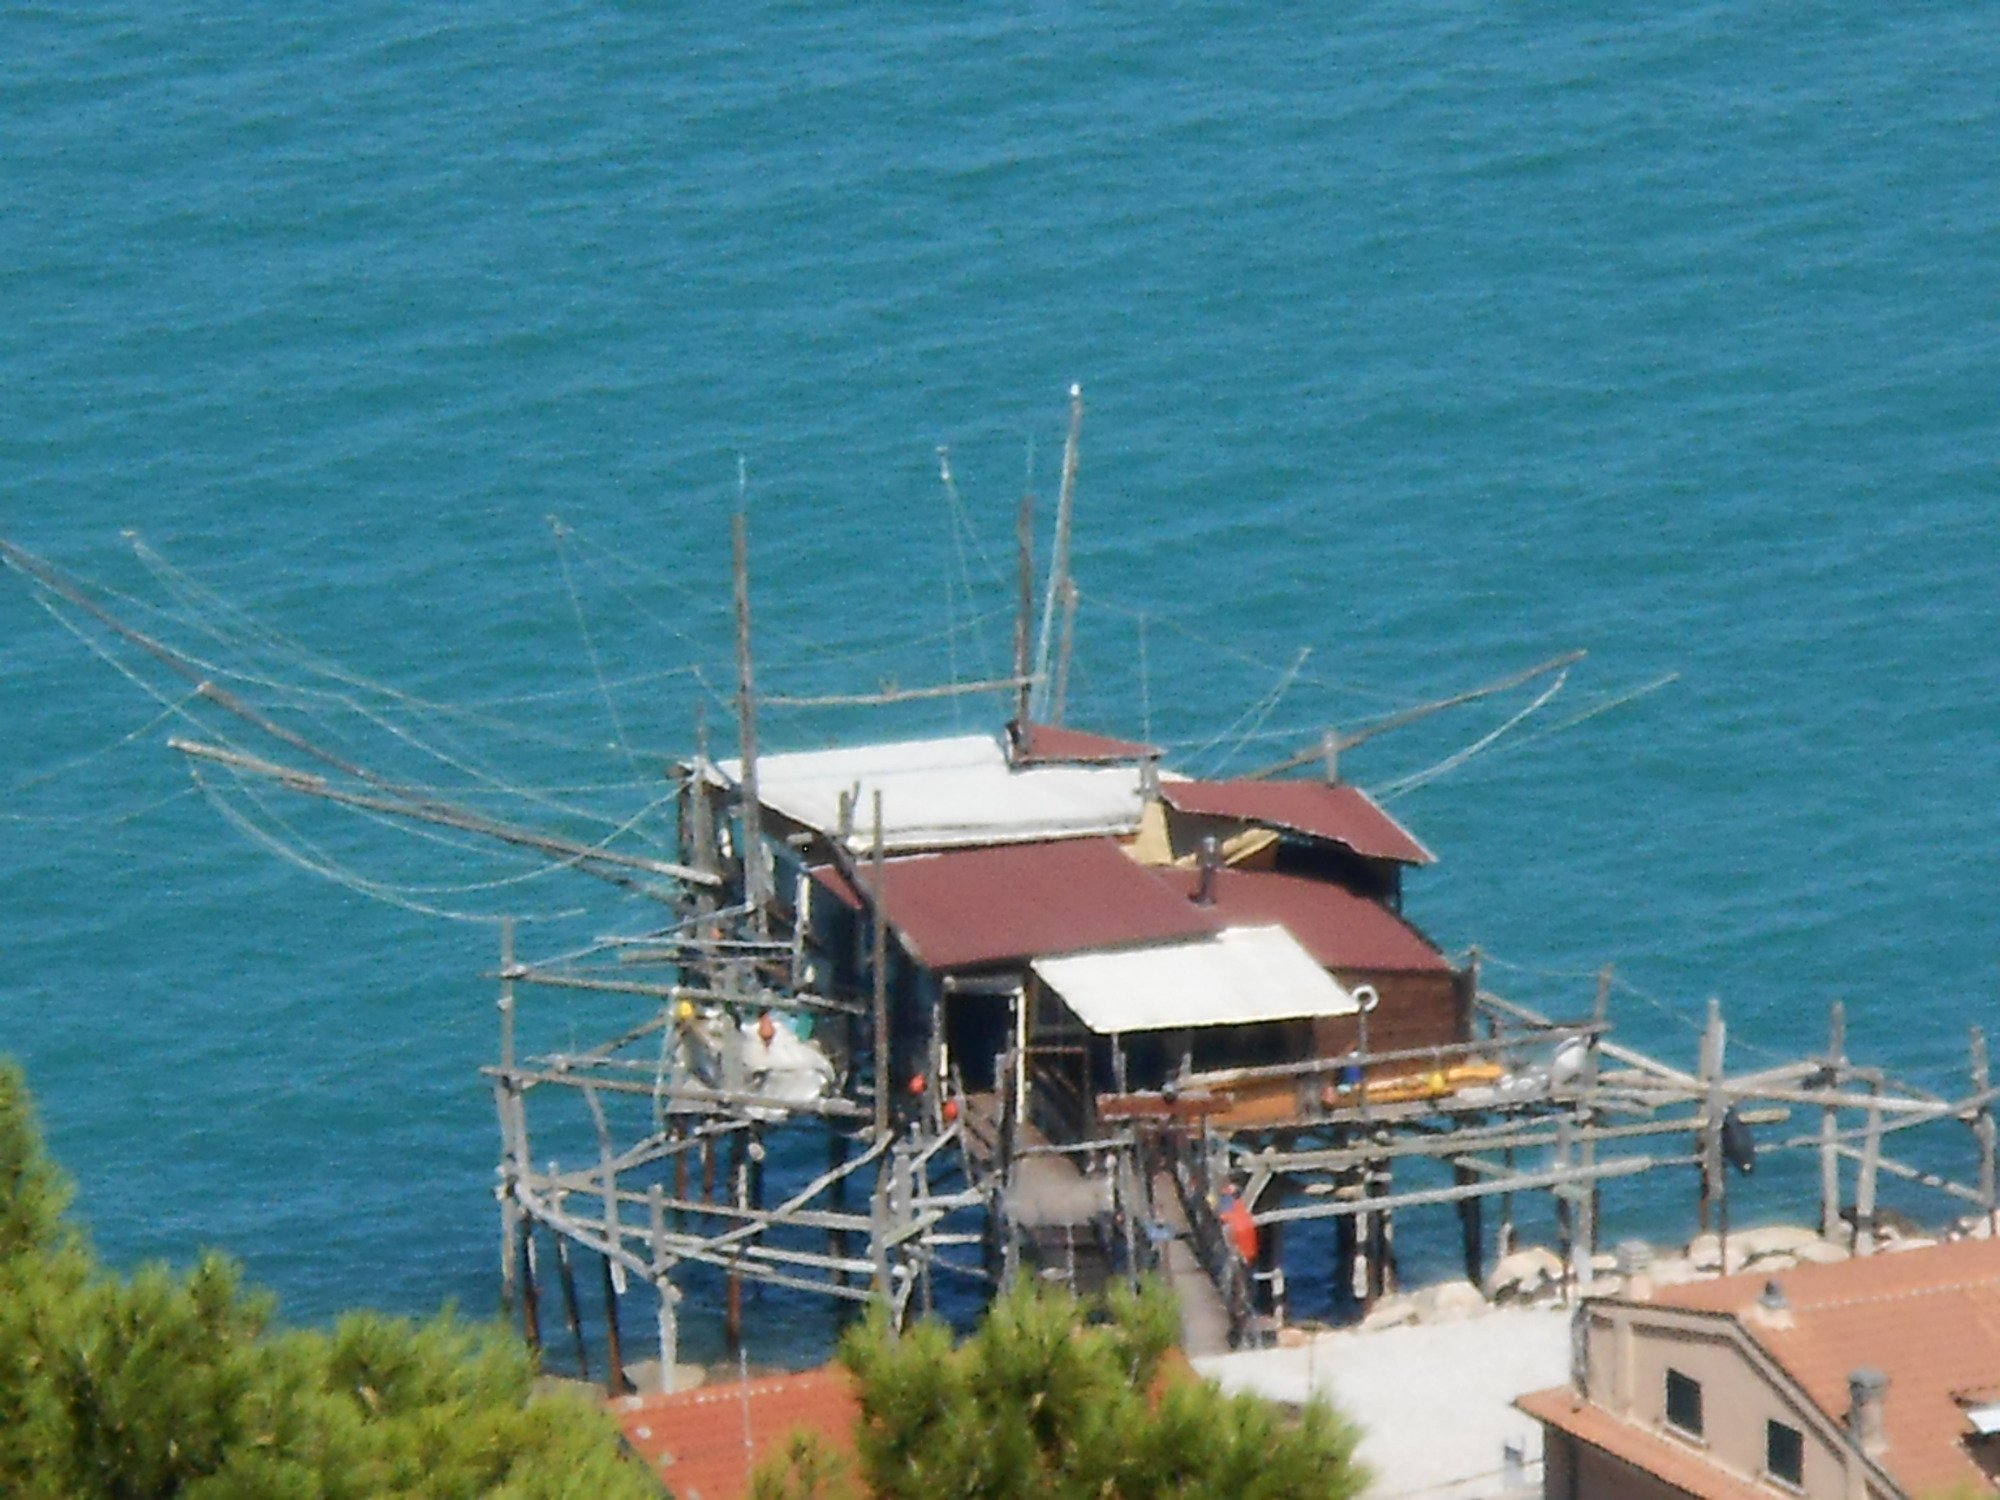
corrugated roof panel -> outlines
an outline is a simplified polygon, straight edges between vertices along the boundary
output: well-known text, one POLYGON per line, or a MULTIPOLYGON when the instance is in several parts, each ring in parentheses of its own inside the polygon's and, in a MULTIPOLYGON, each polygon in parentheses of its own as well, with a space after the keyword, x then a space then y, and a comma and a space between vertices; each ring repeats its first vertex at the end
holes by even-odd
POLYGON ((1159 756, 1159 748, 1141 743, 1121 740, 1067 727, 1030 722, 1013 730, 1016 762, 1022 765, 1055 762, 1106 764, 1138 761, 1159 756))
MULTIPOLYGON (((1006 844, 901 857, 883 863, 884 904, 890 922, 914 957, 931 969, 945 971, 1093 949, 1176 940, 1213 933, 1223 924, 1211 913, 1193 904, 1133 861, 1110 839, 1087 838, 1030 844, 1006 844)), ((855 898, 846 881, 831 868, 815 871, 815 879, 852 905, 855 898)), ((872 879, 869 861, 861 860, 856 873, 865 886, 872 879)))
MULTIPOLYGON (((1450 964, 1440 952, 1397 913, 1331 882, 1267 870, 1225 868, 1215 871, 1210 910, 1231 926, 1280 924, 1328 969, 1376 972, 1449 972, 1450 964)), ((1201 882, 1199 869, 1166 868, 1155 871, 1157 877, 1190 898, 1201 882)))
POLYGON ((1105 1034, 1249 1024, 1356 1013, 1358 1003, 1281 926, 1230 928, 1204 940, 1038 960, 1031 968, 1092 1031, 1105 1034))
MULTIPOLYGON (((1013 767, 998 739, 979 735, 764 756, 758 762, 759 795, 765 806, 828 837, 838 828, 841 794, 853 796, 852 848, 862 850, 872 844, 872 794, 882 791, 885 848, 902 850, 1132 833, 1140 818, 1140 772, 1136 765, 1098 766, 1064 765, 1013 767)), ((740 782, 741 761, 718 761, 715 769, 731 785, 740 782)))
POLYGON ((1418 865, 1434 864, 1436 857, 1364 792, 1352 785, 1305 781, 1162 781, 1162 795, 1171 807, 1186 813, 1242 820, 1340 844, 1365 857, 1418 865))

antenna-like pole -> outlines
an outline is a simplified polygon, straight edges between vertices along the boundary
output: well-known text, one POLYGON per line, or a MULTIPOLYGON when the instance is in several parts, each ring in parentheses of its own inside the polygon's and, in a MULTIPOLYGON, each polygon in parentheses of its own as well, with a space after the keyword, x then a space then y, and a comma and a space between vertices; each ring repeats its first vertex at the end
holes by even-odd
POLYGON ((1034 564, 1033 559, 1033 497, 1031 493, 1022 496, 1017 523, 1019 596, 1015 623, 1014 672, 1016 683, 1015 722, 1018 733, 1025 734, 1031 711, 1030 640, 1033 605, 1034 564))
MULTIPOLYGON (((749 584, 747 558, 747 518, 741 506, 732 519, 732 534, 736 632, 737 706, 741 778, 743 849, 738 852, 744 869, 745 896, 758 939, 768 937, 768 892, 761 827, 761 806, 758 784, 754 685, 751 650, 749 584)), ((739 457, 739 493, 744 485, 743 465, 739 457)))
POLYGON ((1045 706, 1049 703, 1050 659, 1055 629, 1055 611, 1069 589, 1069 548, 1073 502, 1083 410, 1080 384, 1073 383, 1070 389, 1071 407, 1070 423, 1065 448, 1050 571, 1044 602, 1037 655, 1036 677, 1042 685, 1040 700, 1045 706))

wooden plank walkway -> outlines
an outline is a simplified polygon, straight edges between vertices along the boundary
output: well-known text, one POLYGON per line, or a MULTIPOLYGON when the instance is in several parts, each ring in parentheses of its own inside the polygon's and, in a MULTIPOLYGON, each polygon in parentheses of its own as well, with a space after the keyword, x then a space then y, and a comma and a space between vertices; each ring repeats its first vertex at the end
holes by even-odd
POLYGON ((1164 1170, 1156 1173, 1151 1184, 1153 1202, 1162 1230, 1172 1236, 1159 1246, 1162 1273, 1180 1306, 1181 1346, 1190 1359, 1225 1353, 1231 1349, 1229 1314, 1220 1292, 1200 1262, 1173 1174, 1164 1170))

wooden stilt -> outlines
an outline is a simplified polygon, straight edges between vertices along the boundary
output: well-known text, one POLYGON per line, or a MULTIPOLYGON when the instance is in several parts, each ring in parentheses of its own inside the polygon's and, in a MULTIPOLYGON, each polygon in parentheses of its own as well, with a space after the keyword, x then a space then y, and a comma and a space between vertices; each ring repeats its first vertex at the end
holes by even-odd
POLYGON ((1992 1100, 1988 1096, 1991 1086, 1987 1042, 1983 1030, 1975 1025, 1970 1030, 1971 1081, 1975 1098, 1979 1099, 1972 1123, 1974 1134, 1980 1152, 1976 1189, 1982 1202, 1989 1236, 2000 1236, 2000 1205, 1996 1205, 1996 1139, 1997 1132, 1992 1100))
POLYGON ((575 1346, 579 1378, 585 1381, 590 1379, 587 1352, 583 1331, 579 1298, 566 1236, 557 1232, 555 1239, 560 1288, 563 1298, 566 1321, 575 1346))
MULTIPOLYGON (((740 1349, 742 1334, 742 1290, 740 1274, 733 1262, 726 1276, 724 1327, 725 1345, 733 1353, 740 1349)), ((740 1210, 748 1207, 748 1181, 744 1131, 735 1131, 730 1138, 729 1188, 731 1204, 740 1210)))
POLYGON ((522 1217, 515 1191, 521 1164, 515 1145, 515 1085, 511 1077, 515 1064, 513 954, 513 923, 510 917, 502 920, 500 934, 500 991, 497 1003, 500 1028, 500 1066, 503 1074, 495 1083, 496 1104, 502 1136, 503 1179, 500 1192, 501 1222, 500 1267, 503 1318, 513 1315, 516 1289, 516 1242, 522 1217))
MULTIPOLYGON (((1463 1264, 1466 1278, 1473 1286, 1482 1286, 1484 1279, 1484 1247, 1482 1201, 1478 1196, 1467 1196, 1459 1201, 1456 1207, 1460 1222, 1463 1264)), ((1461 1160, 1453 1163, 1454 1186, 1467 1187, 1477 1181, 1477 1172, 1461 1160)))
POLYGON ((613 1398, 629 1393, 633 1388, 625 1373, 619 1317, 619 1300, 612 1260, 607 1256, 601 1256, 602 1290, 605 1313, 607 1357, 606 1390, 613 1398))
POLYGON ((743 870, 745 900, 750 907, 753 930, 759 939, 769 936, 770 898, 766 860, 761 831, 761 805, 759 792, 754 679, 751 649, 751 619, 747 554, 747 518, 740 508, 732 520, 732 532, 738 689, 737 696, 743 848, 738 851, 743 870))
POLYGON ((524 1214, 521 1219, 518 1246, 521 1271, 521 1302, 523 1338, 539 1360, 541 1335, 535 1268, 535 1241, 533 1220, 524 1214))
POLYGON ((1017 544, 1018 596, 1014 643, 1014 673, 1016 681, 1015 723, 1024 734, 1030 719, 1033 679, 1031 673, 1031 645, 1034 571, 1033 554, 1033 496, 1024 493, 1019 508, 1017 522, 1017 544))
POLYGON ((1705 1108, 1701 1141, 1701 1183, 1698 1218, 1700 1230, 1705 1233, 1711 1229, 1715 1200, 1723 1189, 1721 1139, 1724 1106, 1721 1082, 1726 1034, 1718 1000, 1711 997, 1701 1046, 1700 1079, 1704 1089, 1705 1108))
MULTIPOLYGON (((1565 1300, 1569 1300, 1582 1279, 1578 1262, 1578 1237, 1576 1231, 1576 1203, 1573 1186, 1564 1184, 1555 1188, 1554 1209, 1558 1240, 1558 1253, 1562 1263, 1562 1289, 1565 1300)), ((1552 1170, 1559 1174, 1567 1171, 1572 1161, 1571 1121, 1565 1116, 1556 1120, 1556 1140, 1552 1160, 1552 1170)))
POLYGON ((871 950, 871 985, 874 1061, 873 1122, 877 1144, 888 1136, 890 1119, 890 1099, 893 1086, 892 1048, 888 1016, 887 983, 887 925, 884 899, 885 865, 882 792, 878 789, 872 794, 873 834, 871 853, 872 895, 870 905, 871 950))
MULTIPOLYGON (((1832 1242, 1841 1234, 1840 1153, 1838 1147, 1838 1109, 1830 1105, 1820 1113, 1820 1224, 1822 1237, 1832 1242)), ((1825 1059, 1825 1079, 1829 1091, 1838 1091, 1845 1062, 1844 1043, 1844 1005, 1836 999, 1830 1006, 1828 1047, 1825 1059)))
MULTIPOLYGON (((1366 1215, 1365 1231, 1366 1285, 1365 1305, 1371 1307, 1392 1288, 1393 1276, 1390 1266, 1390 1237, 1389 1216, 1386 1211, 1374 1210, 1366 1215)), ((1390 1170, 1386 1161, 1375 1161, 1366 1168, 1367 1197, 1384 1197, 1390 1182, 1390 1170)))
POLYGON ((659 1355, 658 1389, 664 1393, 673 1391, 678 1351, 677 1292, 670 1280, 666 1253, 664 1193, 660 1185, 654 1182, 648 1189, 650 1256, 653 1283, 657 1296, 656 1312, 659 1355))
POLYGON ((502 1318, 510 1320, 514 1312, 516 1297, 516 1257, 515 1248, 521 1215, 512 1193, 511 1185, 505 1185, 500 1194, 501 1222, 500 1266, 502 1318))
MULTIPOLYGON (((1860 1256, 1873 1253, 1876 1245, 1874 1226, 1883 1119, 1880 1107, 1872 1102, 1868 1110, 1862 1159, 1858 1170, 1856 1188, 1854 1254, 1860 1256)), ((1870 1083, 1871 1100, 1879 1094, 1879 1084, 1870 1083)))
MULTIPOLYGON (((847 1203, 847 1175, 840 1171, 848 1159, 849 1148, 847 1135, 838 1130, 829 1131, 827 1142, 827 1171, 829 1175, 836 1174, 829 1188, 830 1206, 835 1213, 844 1213, 847 1203)), ((829 1256, 838 1260, 846 1260, 848 1252, 848 1233, 835 1225, 829 1225, 827 1232, 827 1247, 829 1256)), ((837 1267, 831 1273, 834 1284, 842 1286, 848 1285, 849 1277, 846 1269, 837 1267)))
POLYGON ((1343 1215, 1333 1220, 1334 1242, 1334 1284, 1341 1298, 1360 1302, 1365 1301, 1365 1282, 1359 1279, 1357 1231, 1357 1218, 1351 1215, 1343 1215))

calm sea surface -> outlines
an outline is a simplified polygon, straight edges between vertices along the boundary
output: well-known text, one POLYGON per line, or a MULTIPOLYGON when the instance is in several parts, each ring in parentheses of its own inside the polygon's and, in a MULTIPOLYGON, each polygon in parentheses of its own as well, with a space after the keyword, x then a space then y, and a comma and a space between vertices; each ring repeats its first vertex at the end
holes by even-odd
MULTIPOLYGON (((127 609, 300 729, 474 800, 585 834, 645 809, 727 661, 727 517, 747 479, 763 685, 793 695, 970 678, 1002 666, 1012 508, 1025 483, 1054 494, 1069 381, 1085 387, 1075 722, 1165 740, 1189 770, 1238 767, 1576 646, 1590 650, 1560 697, 1394 807, 1443 858, 1412 884, 1410 910, 1443 944, 1486 948, 1496 986, 1573 1013, 1606 961, 1627 981, 1612 1014, 1629 1038, 1687 1060, 1707 996, 1724 997, 1737 1062, 1817 1044, 1831 998, 1849 1002, 1851 1050, 1944 1089, 1962 1081, 1967 1026, 2000 1021, 1993 901, 2000 884, 2000 34, 1989 6, 1630 7, 1608 22, 1563 7, 1361 3, 1319 22, 1254 8, 801 8, 390 6, 15 6, 0 16, 0 533, 131 596, 127 609), (1674 686, 1544 734, 1672 671, 1674 686)), ((517 912, 535 952, 646 920, 607 893, 213 780, 204 792, 165 746, 190 685, 142 668, 148 698, 7 576, 0 588, 0 1049, 23 1060, 101 1249, 121 1265, 222 1244, 308 1321, 349 1305, 494 1307, 491 1111, 476 1069, 494 1053, 492 915, 517 912)), ((1530 704, 1530 689, 1354 751, 1348 774, 1387 787, 1484 738, 1530 704)), ((780 749, 865 731, 855 716, 793 709, 763 726, 780 749)), ((1796 1211, 1803 1188, 1780 1170, 1739 1187, 1738 1218, 1796 1211)), ((825 1325, 753 1315, 755 1353, 808 1354, 825 1325)), ((990 723, 975 701, 901 715, 898 733, 990 723)), ((1631 1200, 1629 1226, 1685 1232, 1675 1187, 1672 1213, 1631 1200)), ((555 1007, 551 1033, 588 1036, 595 1017, 555 1007)))

